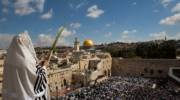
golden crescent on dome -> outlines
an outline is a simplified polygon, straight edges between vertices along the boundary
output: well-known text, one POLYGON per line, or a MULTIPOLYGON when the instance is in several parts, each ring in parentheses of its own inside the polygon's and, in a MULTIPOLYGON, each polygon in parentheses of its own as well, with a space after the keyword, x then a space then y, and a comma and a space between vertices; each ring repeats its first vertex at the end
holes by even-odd
POLYGON ((92 40, 90 39, 86 39, 85 41, 84 39, 83 46, 86 47, 90 47, 94 46, 94 44, 92 40))

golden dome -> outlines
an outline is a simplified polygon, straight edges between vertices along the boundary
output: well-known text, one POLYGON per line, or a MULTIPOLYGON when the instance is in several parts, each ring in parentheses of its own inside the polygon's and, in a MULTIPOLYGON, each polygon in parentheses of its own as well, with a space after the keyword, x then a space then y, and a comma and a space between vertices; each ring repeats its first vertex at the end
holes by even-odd
POLYGON ((92 47, 94 44, 92 40, 88 39, 87 39, 83 42, 83 46, 86 47, 92 47))

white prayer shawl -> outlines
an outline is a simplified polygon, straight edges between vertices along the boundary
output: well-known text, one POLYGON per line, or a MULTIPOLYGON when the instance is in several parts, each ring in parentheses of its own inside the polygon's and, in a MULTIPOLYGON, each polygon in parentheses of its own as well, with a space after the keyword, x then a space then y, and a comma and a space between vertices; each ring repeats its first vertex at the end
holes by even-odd
POLYGON ((3 77, 3 92, 2 94, 3 100, 50 100, 47 82, 46 77, 46 70, 42 67, 39 65, 37 65, 38 60, 37 59, 36 54, 34 49, 30 38, 28 34, 27 33, 23 33, 16 36, 14 37, 7 52, 7 56, 5 62, 3 77), (21 42, 18 41, 21 40, 21 42))

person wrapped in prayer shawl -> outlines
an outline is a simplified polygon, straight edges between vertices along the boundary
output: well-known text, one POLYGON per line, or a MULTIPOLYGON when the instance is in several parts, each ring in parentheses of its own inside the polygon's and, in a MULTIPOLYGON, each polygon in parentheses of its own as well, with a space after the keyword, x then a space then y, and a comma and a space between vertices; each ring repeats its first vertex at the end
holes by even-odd
POLYGON ((46 76, 46 68, 47 63, 42 63, 38 61, 32 42, 27 32, 23 32, 25 33, 19 34, 20 35, 14 37, 7 51, 7 56, 5 62, 3 77, 3 87, 2 96, 3 100, 50 100, 48 86, 46 76))

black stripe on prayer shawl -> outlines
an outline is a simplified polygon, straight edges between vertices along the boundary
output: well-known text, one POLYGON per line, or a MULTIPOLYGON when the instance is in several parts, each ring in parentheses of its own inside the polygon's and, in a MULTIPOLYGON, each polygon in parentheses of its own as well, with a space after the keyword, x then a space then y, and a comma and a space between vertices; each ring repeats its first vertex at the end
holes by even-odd
POLYGON ((36 72, 36 74, 41 73, 45 73, 45 69, 41 68, 38 68, 36 72))
POLYGON ((44 90, 41 90, 41 86, 43 85, 43 78, 41 78, 41 80, 37 88, 37 90, 41 91, 40 92, 44 90))
POLYGON ((41 98, 39 97, 34 100, 41 100, 41 98))
POLYGON ((39 100, 39 97, 35 99, 35 100, 39 100))
POLYGON ((36 80, 35 88, 37 88, 37 86, 42 78, 42 75, 38 74, 39 79, 38 77, 36 80))
MULTIPOLYGON (((44 84, 46 84, 44 78, 41 79, 43 80, 41 80, 39 85, 37 89, 38 90, 41 92, 42 91, 46 89, 46 85, 44 84), (43 89, 43 87, 44 87, 44 88, 43 89)), ((42 74, 42 76, 43 76, 43 75, 42 74)))
POLYGON ((46 74, 43 74, 43 76, 45 83, 47 83, 46 74))
MULTIPOLYGON (((46 89, 46 84, 47 84, 44 78, 41 83, 41 86, 39 86, 44 88, 42 89, 46 89)), ((39 89, 39 88, 38 87, 38 89, 39 89)))
MULTIPOLYGON (((37 71, 38 73, 37 74, 38 74, 38 77, 36 81, 35 86, 34 86, 34 90, 37 90, 37 86, 39 86, 40 83, 39 81, 41 81, 43 77, 45 81, 47 81, 45 76, 43 75, 46 74, 45 71, 43 72, 42 71, 38 71, 39 70, 43 69, 41 67, 37 68, 37 71), (39 68, 41 68, 41 69, 39 69, 39 68), (41 77, 39 78, 39 77, 41 77)), ((38 66, 37 66, 38 67, 38 66)))
POLYGON ((36 66, 37 69, 36 74, 37 72, 41 67, 40 65, 39 65, 36 66))
POLYGON ((39 68, 37 68, 36 74, 38 74, 40 70, 40 66, 39 68))
MULTIPOLYGON (((41 92, 46 89, 47 80, 46 77, 46 73, 44 69, 43 70, 43 66, 42 68, 39 64, 37 67, 36 65, 37 70, 36 73, 38 76, 36 80, 36 82, 34 88, 34 92, 37 93, 41 92)), ((39 97, 34 100, 46 100, 46 98, 44 94, 42 97, 39 97)))
POLYGON ((39 74, 36 80, 34 88, 34 92, 37 93, 36 90, 38 84, 40 79, 40 78, 39 74))
MULTIPOLYGON (((46 89, 45 82, 43 80, 42 85, 43 86, 40 86, 39 90, 40 92, 46 89)), ((44 94, 41 98, 43 99, 41 100, 46 100, 46 98, 44 94)))
POLYGON ((44 94, 42 97, 44 100, 47 100, 44 94))
MULTIPOLYGON (((44 81, 45 81, 46 78, 45 78, 43 74, 40 74, 41 78, 38 85, 37 84, 36 90, 41 92, 40 88, 44 85, 43 84, 45 85, 44 81)), ((43 90, 42 89, 42 91, 43 91, 43 90)), ((39 92, 38 91, 38 93, 39 93, 39 92)))
POLYGON ((35 67, 37 68, 36 74, 44 72, 45 74, 45 69, 44 69, 40 66, 39 65, 35 67))

